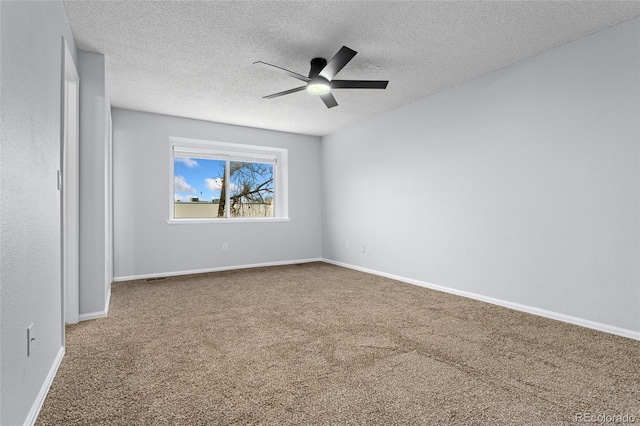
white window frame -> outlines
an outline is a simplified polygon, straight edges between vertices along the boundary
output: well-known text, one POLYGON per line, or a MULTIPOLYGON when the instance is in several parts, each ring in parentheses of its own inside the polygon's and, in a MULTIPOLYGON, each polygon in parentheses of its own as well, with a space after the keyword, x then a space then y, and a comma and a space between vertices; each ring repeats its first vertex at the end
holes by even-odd
POLYGON ((170 137, 169 194, 169 219, 166 221, 170 224, 228 223, 283 222, 289 221, 288 210, 288 150, 283 148, 277 148, 194 139, 179 137, 170 137), (182 156, 188 155, 194 158, 208 158, 222 160, 269 163, 274 164, 274 217, 266 217, 184 218, 175 218, 174 213, 175 194, 174 187, 175 176, 174 161, 176 152, 182 156))

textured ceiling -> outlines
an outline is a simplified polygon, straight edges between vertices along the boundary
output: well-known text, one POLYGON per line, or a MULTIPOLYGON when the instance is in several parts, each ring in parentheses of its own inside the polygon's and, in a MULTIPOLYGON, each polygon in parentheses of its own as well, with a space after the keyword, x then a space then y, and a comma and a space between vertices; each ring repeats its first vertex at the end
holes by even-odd
POLYGON ((78 48, 106 54, 109 95, 113 106, 124 108, 240 125, 315 135, 326 135, 354 123, 417 100, 640 15, 640 2, 582 1, 403 2, 319 1, 66 1, 65 6, 78 48), (344 44, 359 53, 336 77, 340 79, 377 79, 390 81, 387 90, 334 90, 339 107, 327 109, 319 98, 301 92, 268 100, 262 96, 300 86, 300 81, 252 63, 261 60, 307 76, 312 57, 331 58, 344 44))

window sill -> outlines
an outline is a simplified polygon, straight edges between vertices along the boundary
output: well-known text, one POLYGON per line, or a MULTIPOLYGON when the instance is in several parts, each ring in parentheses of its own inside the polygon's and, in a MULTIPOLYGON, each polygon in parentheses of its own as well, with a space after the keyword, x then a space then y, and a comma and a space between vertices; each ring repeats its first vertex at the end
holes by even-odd
POLYGON ((222 223, 259 223, 290 222, 290 218, 286 217, 286 218, 217 218, 207 219, 209 218, 195 218, 173 219, 168 219, 167 222, 169 225, 184 224, 199 224, 222 223))

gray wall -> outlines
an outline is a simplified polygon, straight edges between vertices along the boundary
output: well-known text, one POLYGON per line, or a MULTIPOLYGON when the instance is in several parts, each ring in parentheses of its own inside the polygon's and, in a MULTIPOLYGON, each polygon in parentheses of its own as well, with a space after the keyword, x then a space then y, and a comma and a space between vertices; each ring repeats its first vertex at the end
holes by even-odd
POLYGON ((314 137, 117 109, 113 109, 114 199, 114 273, 115 279, 251 265, 321 258, 321 213, 320 138, 314 137), (169 136, 282 148, 287 148, 289 164, 289 222, 259 223, 167 224, 171 197, 169 169, 171 154, 169 136), (227 243, 230 251, 222 253, 222 243, 227 243))
POLYGON ((37 411, 38 395, 46 389, 47 376, 55 370, 62 348, 60 196, 56 184, 56 171, 60 169, 61 145, 62 68, 63 64, 62 37, 67 39, 72 55, 76 59, 76 49, 62 2, 15 2, 1 1, 0 6, 1 31, 0 58, 1 121, 0 130, 0 347, 0 425, 17 425, 32 420, 37 411), (26 329, 32 322, 36 339, 31 357, 26 356, 26 329))
POLYGON ((110 202, 110 161, 111 151, 110 128, 110 107, 107 92, 105 58, 102 54, 78 50, 78 70, 80 77, 80 139, 79 143, 80 165, 80 210, 79 259, 80 263, 79 274, 79 297, 80 319, 88 319, 106 315, 111 279, 111 269, 110 202))
POLYGON ((323 180, 323 254, 326 259, 409 279, 593 322, 638 338, 640 329, 640 206, 639 202, 640 86, 640 19, 635 19, 478 79, 323 138, 322 149, 323 180), (385 209, 367 209, 372 201, 385 204, 385 209), (358 249, 361 242, 367 244, 364 254, 358 249), (352 249, 344 249, 348 239, 352 249))

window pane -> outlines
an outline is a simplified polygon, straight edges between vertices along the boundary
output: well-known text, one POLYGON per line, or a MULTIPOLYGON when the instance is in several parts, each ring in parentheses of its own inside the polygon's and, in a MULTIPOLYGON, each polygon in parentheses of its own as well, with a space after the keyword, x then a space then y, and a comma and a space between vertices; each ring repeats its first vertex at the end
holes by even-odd
POLYGON ((221 160, 181 157, 175 156, 174 161, 174 218, 207 218, 224 217, 224 203, 220 203, 220 198, 224 199, 223 187, 224 183, 226 161, 221 160))
POLYGON ((229 187, 230 193, 230 217, 274 217, 273 195, 274 189, 274 165, 262 163, 230 161, 230 183, 229 187))

